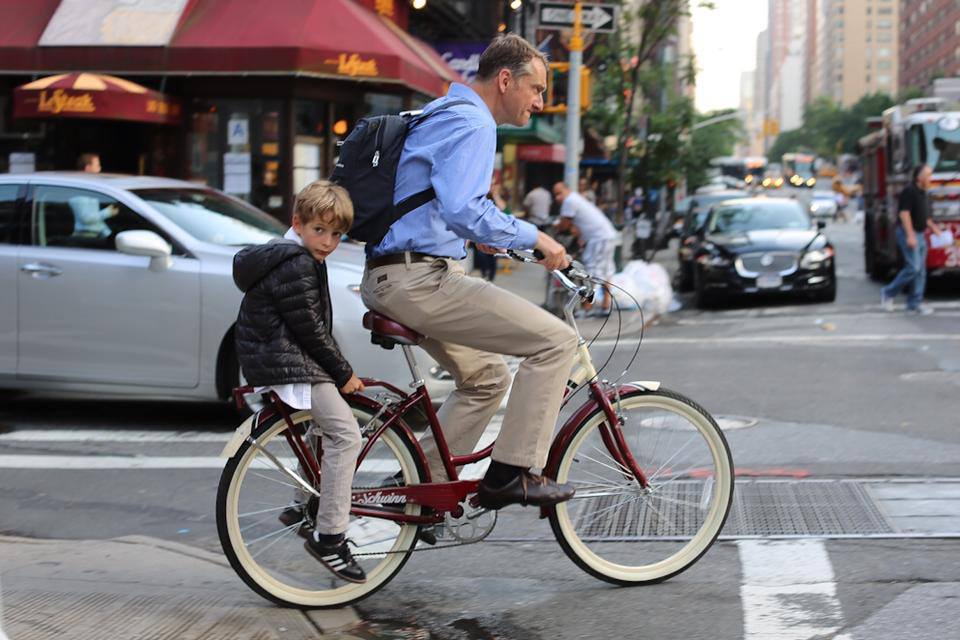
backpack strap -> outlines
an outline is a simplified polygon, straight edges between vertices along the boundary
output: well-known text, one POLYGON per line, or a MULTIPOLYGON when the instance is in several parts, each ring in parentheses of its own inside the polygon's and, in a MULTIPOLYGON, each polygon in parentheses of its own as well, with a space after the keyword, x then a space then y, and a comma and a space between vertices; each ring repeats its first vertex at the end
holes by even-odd
MULTIPOLYGON (((431 187, 407 197, 395 205, 395 211, 397 215, 397 221, 406 214, 420 207, 436 198, 435 190, 431 187)), ((458 99, 446 103, 426 113, 419 115, 411 122, 410 128, 417 126, 435 114, 446 109, 463 104, 474 104, 470 101, 465 99, 458 99)))

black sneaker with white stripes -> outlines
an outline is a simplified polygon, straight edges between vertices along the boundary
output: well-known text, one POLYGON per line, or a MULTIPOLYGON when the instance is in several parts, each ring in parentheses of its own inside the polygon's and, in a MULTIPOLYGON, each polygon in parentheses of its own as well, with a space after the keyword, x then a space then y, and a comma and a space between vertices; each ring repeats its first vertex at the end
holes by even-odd
POLYGON ((366 582, 366 575, 361 566, 357 563, 348 547, 348 542, 346 538, 341 536, 338 542, 327 544, 319 542, 315 532, 304 544, 306 550, 336 576, 349 582, 360 583, 366 582))

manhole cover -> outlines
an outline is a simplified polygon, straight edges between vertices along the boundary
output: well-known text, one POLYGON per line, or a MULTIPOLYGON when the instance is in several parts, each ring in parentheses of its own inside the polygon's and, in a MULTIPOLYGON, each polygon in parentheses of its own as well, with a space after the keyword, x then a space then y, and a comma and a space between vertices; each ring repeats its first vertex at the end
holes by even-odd
POLYGON ((724 431, 734 430, 756 426, 758 423, 758 419, 744 416, 727 416, 721 415, 714 417, 719 427, 724 431))

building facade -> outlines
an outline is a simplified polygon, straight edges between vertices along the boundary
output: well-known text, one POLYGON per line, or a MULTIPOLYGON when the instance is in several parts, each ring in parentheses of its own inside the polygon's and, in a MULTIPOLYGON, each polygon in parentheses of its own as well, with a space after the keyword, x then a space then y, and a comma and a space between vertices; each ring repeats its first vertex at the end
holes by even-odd
POLYGON ((895 97, 898 91, 898 62, 899 6, 897 0, 816 0, 816 45, 815 82, 810 84, 814 89, 810 99, 825 95, 845 107, 851 106, 864 96, 875 93, 884 93, 895 97))
MULTIPOLYGON (((276 4, 268 21, 258 0, 172 0, 160 6, 147 0, 0 0, 0 10, 7 22, 0 39, 0 171, 73 169, 79 153, 99 152, 105 171, 181 178, 221 189, 283 219, 290 215, 294 194, 310 181, 330 175, 338 145, 360 117, 418 107, 440 94, 458 77, 431 47, 407 33, 408 4, 400 0, 333 0, 276 4), (14 105, 17 89, 36 80, 71 72, 112 75, 159 92, 176 107, 179 118, 166 124, 122 121, 107 109, 82 119, 64 111, 16 117, 14 105)), ((79 87, 73 97, 84 98, 79 87)))
POLYGON ((935 78, 960 76, 960 3, 956 0, 900 0, 899 71, 898 83, 901 90, 913 88, 925 90, 935 78))

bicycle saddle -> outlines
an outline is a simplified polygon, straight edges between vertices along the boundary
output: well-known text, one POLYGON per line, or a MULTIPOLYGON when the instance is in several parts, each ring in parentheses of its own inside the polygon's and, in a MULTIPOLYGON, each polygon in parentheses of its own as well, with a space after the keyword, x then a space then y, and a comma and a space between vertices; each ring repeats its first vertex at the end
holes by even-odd
POLYGON ((383 315, 373 311, 369 311, 363 315, 362 325, 372 332, 371 342, 381 346, 386 349, 392 349, 396 344, 407 345, 416 345, 423 341, 423 336, 409 328, 383 315))

